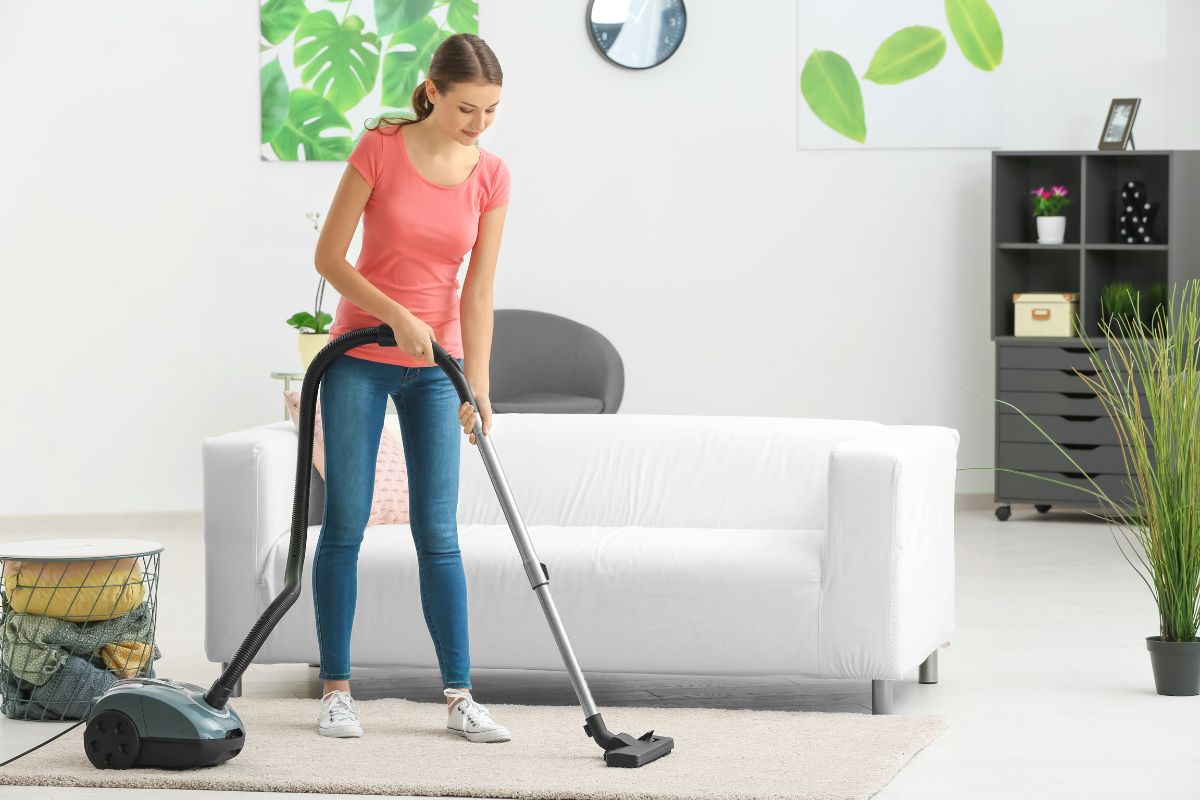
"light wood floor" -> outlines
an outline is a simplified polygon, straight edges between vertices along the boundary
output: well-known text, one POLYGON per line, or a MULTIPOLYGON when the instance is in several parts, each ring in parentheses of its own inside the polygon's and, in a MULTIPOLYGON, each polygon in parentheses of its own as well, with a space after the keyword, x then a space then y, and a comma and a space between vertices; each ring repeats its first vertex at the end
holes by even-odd
MULTIPOLYGON (((895 688, 895 713, 944 714, 951 728, 918 755, 876 797, 882 800, 1056 798, 1200 798, 1194 771, 1200 739, 1200 697, 1166 697, 1155 694, 1144 637, 1159 633, 1152 596, 1118 549, 1112 528, 1085 515, 1055 512, 1041 517, 1028 507, 1016 507, 1010 522, 998 523, 988 507, 957 511, 957 631, 940 655, 940 684, 919 685, 914 672, 895 688)), ((589 685, 599 705, 662 705, 870 713, 870 687, 867 681, 812 681, 784 676, 757 678, 588 674, 589 685)), ((164 654, 156 669, 160 675, 208 686, 218 671, 203 655, 202 544, 198 526, 186 525, 154 530, 103 534, 155 539, 165 544, 159 600, 158 642, 164 654)), ((563 704, 563 713, 582 716, 566 674, 473 669, 474 696, 484 703, 563 704)), ((352 686, 355 697, 401 696, 435 702, 442 696, 436 670, 356 669, 352 686)), ((0 798, 50 799, 184 797, 195 800, 223 797, 263 800, 274 793, 0 786, 0 798)), ((252 665, 244 679, 245 695, 310 697, 314 699, 314 725, 320 688, 315 670, 305 665, 252 665)), ((0 762, 66 728, 67 723, 33 723, 0 718, 0 762)), ((0 541, 35 538, 0 524, 0 541)), ((78 536, 100 531, 58 529, 40 536, 78 536)), ((307 794, 301 797, 351 797, 307 794)))

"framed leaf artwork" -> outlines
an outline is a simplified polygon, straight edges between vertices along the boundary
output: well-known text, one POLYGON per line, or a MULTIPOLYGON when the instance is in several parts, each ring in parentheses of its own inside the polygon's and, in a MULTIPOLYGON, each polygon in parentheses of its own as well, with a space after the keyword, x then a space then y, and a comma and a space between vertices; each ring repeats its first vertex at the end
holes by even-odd
POLYGON ((460 32, 478 34, 478 5, 476 0, 260 0, 261 160, 345 160, 369 120, 381 116, 413 115, 411 93, 424 78, 433 53, 445 38, 460 32))
POLYGON ((992 148, 1000 146, 1004 36, 998 0, 797 0, 797 148, 802 149, 930 148, 992 148))

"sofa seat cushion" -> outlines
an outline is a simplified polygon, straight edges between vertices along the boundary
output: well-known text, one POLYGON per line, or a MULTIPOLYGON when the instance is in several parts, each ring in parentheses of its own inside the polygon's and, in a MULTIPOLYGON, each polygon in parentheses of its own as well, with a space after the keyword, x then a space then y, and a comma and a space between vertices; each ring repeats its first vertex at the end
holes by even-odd
MULTIPOLYGON (((630 663, 647 673, 691 674, 694 664, 703 664, 707 675, 816 674, 821 551, 825 532, 817 530, 540 526, 527 527, 537 557, 548 567, 550 592, 582 670, 628 672, 630 663)), ((474 668, 565 669, 538 598, 526 576, 514 538, 506 525, 459 524, 459 540, 467 581, 471 660, 474 668)), ((409 524, 370 526, 365 532, 357 566, 357 600, 351 640, 351 665, 435 667, 438 663, 421 608, 417 558, 409 524)), ((309 527, 301 594, 256 658, 257 663, 319 662, 312 594, 312 562, 322 529, 309 527)), ((258 583, 259 614, 282 589, 290 536, 282 534, 271 549, 258 583)))

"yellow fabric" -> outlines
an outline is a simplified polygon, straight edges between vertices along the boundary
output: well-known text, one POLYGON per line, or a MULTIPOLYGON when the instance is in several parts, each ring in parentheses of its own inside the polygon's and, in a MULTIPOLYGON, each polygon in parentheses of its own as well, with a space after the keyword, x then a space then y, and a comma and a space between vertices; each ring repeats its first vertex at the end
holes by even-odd
POLYGON ((15 612, 42 615, 75 622, 105 620, 126 615, 145 600, 146 590, 138 558, 72 561, 5 561, 3 575, 6 595, 15 612))
POLYGON ((153 651, 151 646, 138 641, 127 641, 114 644, 107 644, 101 647, 100 652, 102 658, 110 671, 123 678, 137 677, 141 668, 149 663, 152 658, 153 651))

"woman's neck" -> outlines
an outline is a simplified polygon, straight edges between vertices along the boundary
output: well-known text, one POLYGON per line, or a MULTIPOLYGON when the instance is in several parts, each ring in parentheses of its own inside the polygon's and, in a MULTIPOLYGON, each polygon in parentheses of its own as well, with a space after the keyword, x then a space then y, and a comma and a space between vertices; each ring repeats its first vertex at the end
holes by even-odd
POLYGON ((432 124, 425 125, 425 120, 411 123, 407 126, 415 130, 415 140, 419 149, 430 156, 433 160, 442 161, 456 162, 464 156, 465 151, 476 149, 476 145, 463 145, 452 138, 444 135, 432 124))

